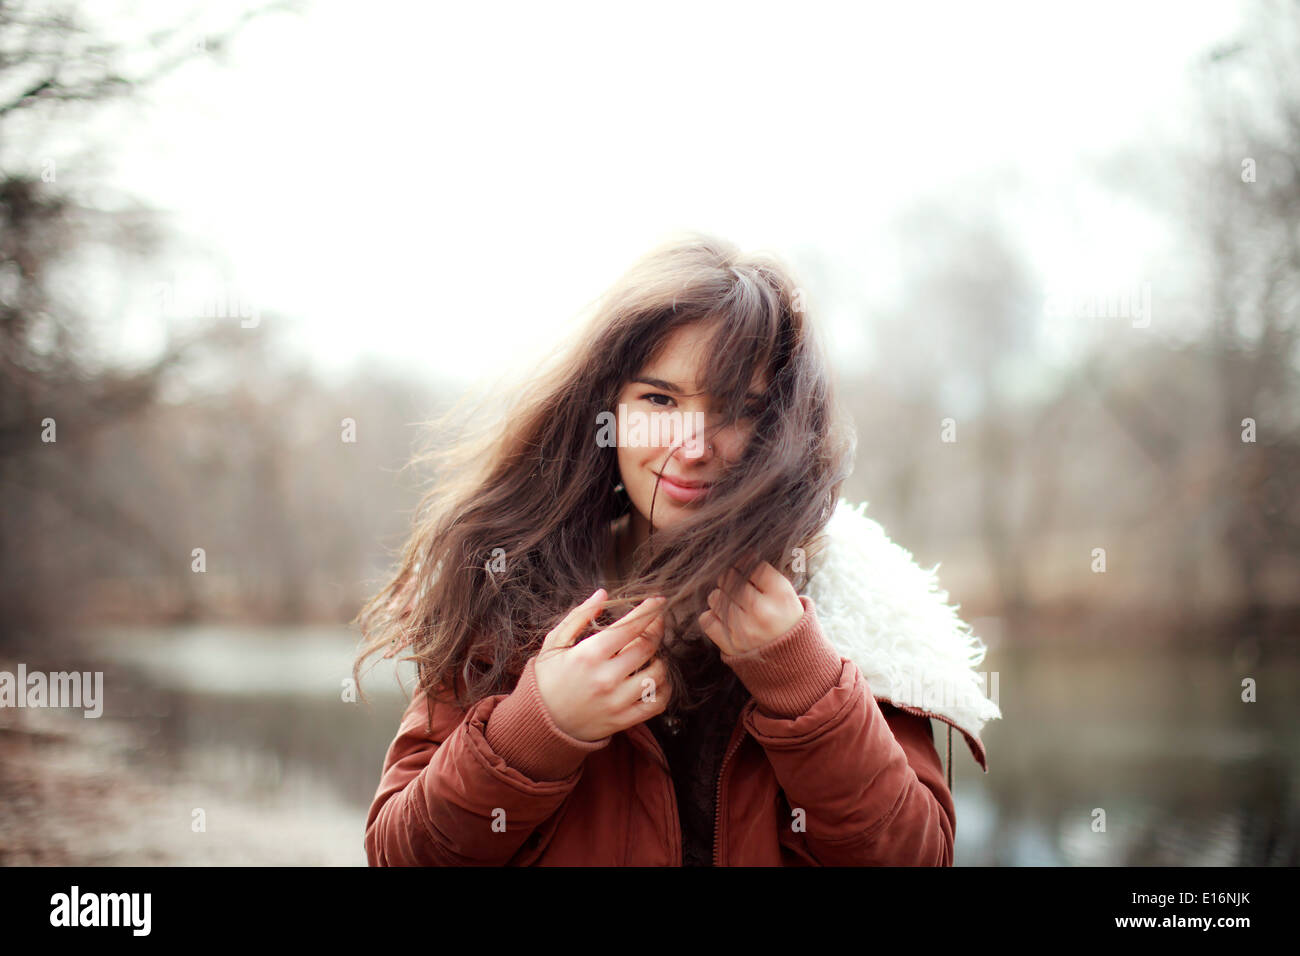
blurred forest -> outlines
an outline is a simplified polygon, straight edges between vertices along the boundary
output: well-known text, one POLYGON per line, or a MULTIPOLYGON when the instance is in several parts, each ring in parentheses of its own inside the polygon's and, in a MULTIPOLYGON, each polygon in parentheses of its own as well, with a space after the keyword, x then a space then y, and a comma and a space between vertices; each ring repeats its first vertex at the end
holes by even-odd
MULTIPOLYGON (((1139 194, 1184 242, 1177 259, 1152 269, 1151 327, 1084 316, 1099 332, 1042 386, 1017 388, 1017 370, 1035 364, 1047 325, 1046 290, 976 190, 919 207, 897 239, 904 247, 903 304, 896 314, 862 314, 880 358, 870 367, 840 370, 843 398, 859 429, 859 462, 846 492, 928 565, 942 561, 941 579, 968 616, 1002 617, 1008 641, 1291 638, 1300 630, 1300 399, 1297 346, 1300 280, 1300 4, 1275 5, 1255 33, 1206 54, 1199 77, 1205 115, 1187 118, 1195 148, 1166 145, 1116 160, 1114 190, 1139 194), (1106 551, 1106 574, 1093 571, 1096 547, 1106 551), (957 441, 940 439, 951 417, 957 441)), ((153 361, 131 365, 106 360, 94 330, 112 326, 124 291, 85 288, 86 263, 107 263, 120 285, 151 288, 167 280, 155 262, 170 238, 149 208, 60 180, 61 155, 48 145, 105 104, 132 97, 194 53, 185 28, 106 44, 74 14, 53 15, 47 5, 2 2, 0 11, 0 642, 5 648, 72 637, 84 623, 344 622, 353 617, 400 542, 424 476, 399 475, 425 420, 453 396, 373 366, 342 381, 325 381, 294 354, 287 316, 265 315, 250 329, 237 314, 181 316, 153 361), (343 441, 345 418, 356 422, 356 442, 343 441), (205 573, 193 570, 195 548, 204 548, 205 573)), ((829 294, 835 284, 808 261, 806 280, 829 294)))

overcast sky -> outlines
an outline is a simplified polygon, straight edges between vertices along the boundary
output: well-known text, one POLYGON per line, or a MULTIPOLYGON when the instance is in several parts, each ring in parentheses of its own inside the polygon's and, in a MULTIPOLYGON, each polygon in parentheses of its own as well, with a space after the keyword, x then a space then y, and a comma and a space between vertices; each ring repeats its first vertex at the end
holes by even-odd
MULTIPOLYGON (((225 67, 198 61, 170 79, 114 128, 105 148, 112 184, 169 213, 171 224, 203 254, 169 261, 168 270, 207 262, 265 314, 284 313, 298 322, 294 341, 324 369, 336 372, 362 356, 378 355, 425 375, 465 382, 534 356, 636 257, 674 228, 699 228, 800 261, 823 259, 832 275, 812 292, 842 362, 865 355, 864 303, 887 300, 898 279, 892 222, 916 200, 1007 177, 1024 179, 1001 213, 1045 280, 1058 285, 1132 280, 1163 241, 1157 224, 1091 185, 1093 167, 1119 147, 1178 133, 1189 95, 1188 62, 1230 31, 1239 14, 1227 3, 876 4, 868 11, 845 3, 431 4, 321 1, 299 16, 274 16, 245 27, 225 67)), ((132 307, 117 341, 142 349, 157 338, 158 318, 145 300, 132 307)), ((167 23, 173 4, 143 6, 167 23)))

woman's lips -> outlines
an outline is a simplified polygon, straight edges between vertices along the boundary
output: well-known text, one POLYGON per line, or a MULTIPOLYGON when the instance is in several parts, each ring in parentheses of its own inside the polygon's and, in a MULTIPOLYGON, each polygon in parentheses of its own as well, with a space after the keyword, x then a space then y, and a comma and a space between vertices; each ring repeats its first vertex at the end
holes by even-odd
POLYGON ((659 482, 666 495, 680 503, 688 503, 703 497, 709 490, 710 485, 706 484, 695 487, 688 487, 677 483, 660 473, 659 482))

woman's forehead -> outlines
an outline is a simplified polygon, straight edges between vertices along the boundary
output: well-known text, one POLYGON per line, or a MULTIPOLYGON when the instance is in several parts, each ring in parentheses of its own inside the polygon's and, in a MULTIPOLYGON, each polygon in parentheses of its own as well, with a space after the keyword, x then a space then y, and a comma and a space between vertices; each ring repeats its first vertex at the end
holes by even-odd
MULTIPOLYGON (((717 325, 695 324, 675 329, 634 377, 632 381, 649 379, 658 387, 668 387, 682 395, 695 395, 703 392, 702 381, 712 355, 708 347, 717 325)), ((758 368, 751 379, 751 390, 761 394, 766 388, 767 370, 758 368)))
MULTIPOLYGON (((704 390, 691 374, 674 374, 673 371, 656 366, 648 366, 643 372, 633 377, 629 384, 634 385, 644 385, 656 388, 685 397, 703 394, 704 390)), ((756 374, 751 381, 749 396, 753 398, 761 397, 766 388, 766 375, 756 374)))

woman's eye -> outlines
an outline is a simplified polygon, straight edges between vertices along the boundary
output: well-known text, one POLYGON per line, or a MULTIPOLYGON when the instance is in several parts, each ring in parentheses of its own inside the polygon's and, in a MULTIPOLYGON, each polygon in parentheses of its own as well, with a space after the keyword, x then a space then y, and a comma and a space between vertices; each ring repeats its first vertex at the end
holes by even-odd
MULTIPOLYGON (((668 402, 672 402, 671 397, 660 393, 649 393, 642 396, 642 400, 651 400, 658 398, 664 399, 668 402)), ((652 404, 660 404, 654 402, 652 401, 652 404)))

